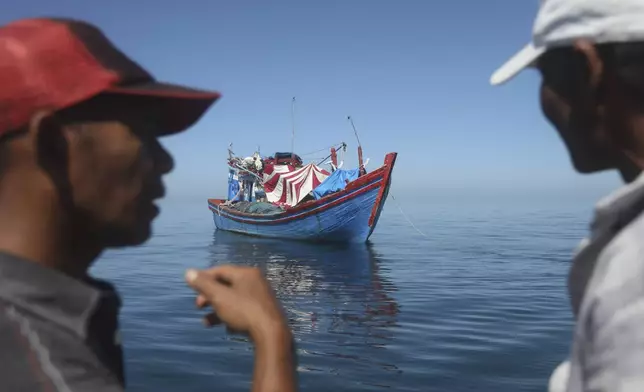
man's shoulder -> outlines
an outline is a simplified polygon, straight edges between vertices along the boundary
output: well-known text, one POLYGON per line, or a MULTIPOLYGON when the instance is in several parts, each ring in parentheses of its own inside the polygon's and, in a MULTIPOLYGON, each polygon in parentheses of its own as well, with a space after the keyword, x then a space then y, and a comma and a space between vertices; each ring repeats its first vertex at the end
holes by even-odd
POLYGON ((3 388, 7 388, 7 390, 29 390, 38 391, 50 389, 51 390, 56 390, 55 386, 45 374, 42 367, 36 361, 30 346, 29 338, 25 333, 24 327, 16 317, 17 311, 15 307, 1 300, 0 301, 0 348, 0 362, 4 365, 0 367, 0 379, 2 379, 3 388))
POLYGON ((4 388, 8 390, 28 390, 39 391, 52 390, 63 391, 74 390, 121 391, 121 386, 111 373, 100 364, 95 356, 82 340, 72 332, 16 304, 0 299, 0 364, 0 379, 4 388))
POLYGON ((590 306, 599 308, 609 314, 634 302, 644 298, 644 240, 644 213, 642 213, 616 235, 599 254, 591 286, 587 294, 590 306))
POLYGON ((620 288, 624 283, 635 282, 644 275, 644 239, 644 213, 637 216, 630 224, 623 228, 603 250, 599 255, 598 266, 601 271, 604 278, 600 286, 602 291, 609 291, 620 288))
POLYGON ((567 390, 615 390, 617 382, 627 380, 635 385, 636 389, 630 389, 621 384, 623 390, 642 390, 641 364, 644 359, 644 341, 641 337, 641 326, 644 322, 644 243, 640 240, 644 234, 644 214, 639 214, 620 230, 598 253, 591 281, 586 290, 575 328, 575 340, 573 344, 567 390))
POLYGON ((48 344, 50 339, 42 333, 41 320, 36 316, 5 300, 0 300, 0 348, 0 361, 3 365, 0 369, 0 378, 5 389, 10 390, 31 390, 35 391, 56 390, 65 390, 66 385, 61 383, 61 372, 51 361, 54 354, 48 344))

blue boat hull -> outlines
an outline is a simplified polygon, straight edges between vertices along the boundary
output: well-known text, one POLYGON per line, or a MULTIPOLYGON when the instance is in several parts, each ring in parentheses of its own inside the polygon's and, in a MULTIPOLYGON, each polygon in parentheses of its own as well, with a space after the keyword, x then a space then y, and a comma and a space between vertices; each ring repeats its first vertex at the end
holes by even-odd
POLYGON ((209 207, 213 214, 214 223, 217 229, 221 230, 262 237, 322 242, 366 242, 374 231, 385 203, 391 181, 391 175, 397 154, 393 153, 387 155, 384 166, 368 174, 349 184, 345 190, 326 196, 319 200, 309 202, 280 214, 270 215, 251 214, 243 213, 223 205, 223 200, 209 199, 209 207))

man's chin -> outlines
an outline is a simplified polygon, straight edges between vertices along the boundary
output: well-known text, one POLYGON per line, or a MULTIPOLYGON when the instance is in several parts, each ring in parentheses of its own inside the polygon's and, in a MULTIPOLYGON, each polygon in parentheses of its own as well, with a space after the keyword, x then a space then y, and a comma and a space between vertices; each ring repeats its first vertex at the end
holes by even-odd
POLYGON ((592 158, 594 157, 574 157, 573 155, 572 162, 573 166, 576 171, 581 174, 591 174, 613 169, 615 169, 615 165, 607 162, 607 161, 598 157, 592 158))
POLYGON ((607 167, 603 167, 592 165, 578 164, 574 164, 574 167, 577 172, 581 174, 592 174, 604 171, 611 169, 607 167))
POLYGON ((110 248, 125 247, 141 245, 149 240, 152 234, 151 223, 143 224, 136 227, 125 229, 123 228, 115 230, 110 230, 105 236, 105 247, 110 248))

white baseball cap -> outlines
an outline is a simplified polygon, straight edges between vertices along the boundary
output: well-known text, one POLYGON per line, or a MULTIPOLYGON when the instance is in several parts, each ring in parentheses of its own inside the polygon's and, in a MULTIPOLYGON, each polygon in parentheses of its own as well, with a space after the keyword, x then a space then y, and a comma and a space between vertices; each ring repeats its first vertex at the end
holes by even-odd
POLYGON ((542 0, 533 28, 533 41, 525 47, 498 69, 491 77, 490 82, 493 86, 507 82, 524 69, 533 66, 538 58, 549 49, 555 47, 563 47, 572 45, 575 40, 586 39, 599 44, 603 43, 644 41, 644 0, 542 0))

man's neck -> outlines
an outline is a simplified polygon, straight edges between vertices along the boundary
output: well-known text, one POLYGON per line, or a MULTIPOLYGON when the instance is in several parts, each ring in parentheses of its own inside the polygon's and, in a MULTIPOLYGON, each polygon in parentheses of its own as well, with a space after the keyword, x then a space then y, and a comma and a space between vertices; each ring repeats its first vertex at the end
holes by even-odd
MULTIPOLYGON (((16 200, 0 193, 0 250, 60 271, 72 276, 79 278, 85 277, 89 268, 94 260, 100 255, 102 249, 93 245, 84 234, 66 224, 66 219, 62 214, 55 200, 45 197, 37 202, 26 200, 16 200)), ((27 199, 34 196, 26 196, 27 199)))

